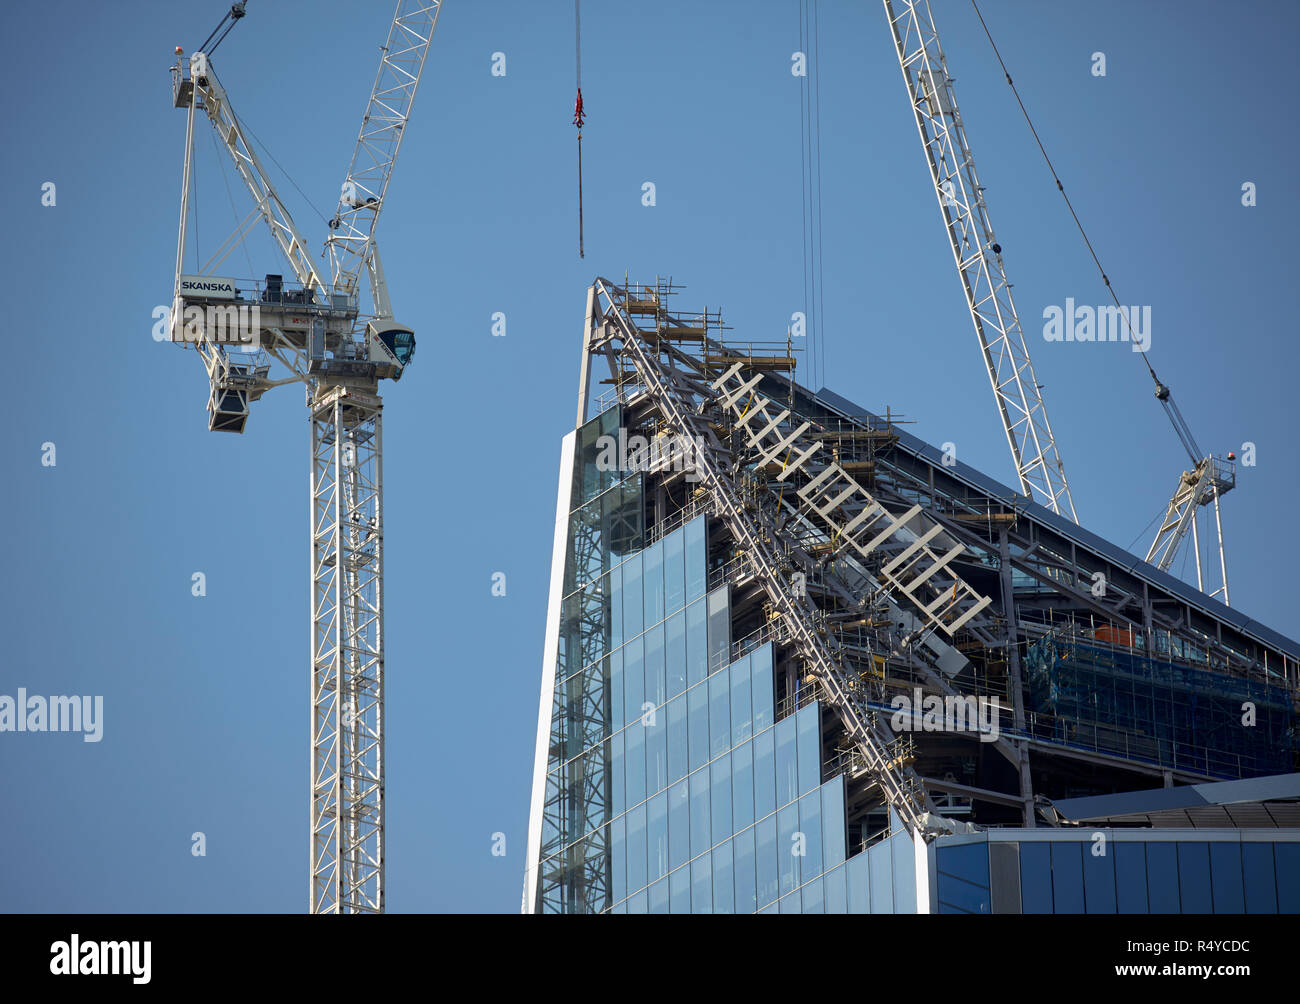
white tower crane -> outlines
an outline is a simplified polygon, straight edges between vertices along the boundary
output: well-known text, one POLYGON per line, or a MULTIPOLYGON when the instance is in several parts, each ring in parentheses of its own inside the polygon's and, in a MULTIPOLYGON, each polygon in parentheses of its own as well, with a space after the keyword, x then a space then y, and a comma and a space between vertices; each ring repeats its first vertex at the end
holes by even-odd
POLYGON ((928 0, 883 0, 900 64, 956 264, 1022 491, 1035 501, 1078 522, 1070 490, 1026 344, 984 198, 984 189, 979 181, 928 0))
POLYGON ((187 111, 181 214, 171 324, 171 340, 198 348, 210 378, 209 428, 242 433, 251 403, 275 385, 305 383, 310 422, 311 669, 309 910, 316 914, 384 911, 384 617, 381 399, 377 381, 400 378, 415 350, 412 329, 395 323, 375 244, 375 230, 439 14, 441 0, 399 0, 329 237, 330 276, 327 281, 312 263, 304 241, 254 151, 211 65, 210 55, 246 11, 236 2, 206 43, 172 69, 174 105, 187 111), (204 111, 254 201, 254 210, 208 263, 185 273, 196 110, 204 111), (292 283, 270 273, 261 281, 228 279, 213 273, 261 216, 292 270, 292 283), (367 271, 374 313, 359 311, 359 274, 367 271), (270 380, 272 361, 283 364, 289 375, 270 380))

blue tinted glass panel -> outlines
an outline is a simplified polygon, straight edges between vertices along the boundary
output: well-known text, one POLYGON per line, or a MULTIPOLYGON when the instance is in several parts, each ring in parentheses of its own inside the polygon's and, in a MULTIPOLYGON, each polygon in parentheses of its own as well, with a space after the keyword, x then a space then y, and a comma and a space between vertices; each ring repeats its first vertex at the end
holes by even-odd
POLYGON ((612 737, 610 741, 611 749, 611 815, 621 815, 627 807, 625 791, 625 773, 626 769, 624 749, 625 735, 622 731, 612 737))
POLYGON ((800 795, 820 786, 821 743, 820 728, 820 704, 813 703, 800 710, 796 716, 797 726, 798 785, 800 795))
POLYGON ((970 884, 988 889, 990 882, 987 843, 982 841, 968 844, 939 846, 936 853, 936 870, 939 876, 948 875, 954 876, 970 884))
POLYGON ((728 841, 715 848, 711 854, 711 862, 713 877, 713 912, 721 914, 735 913, 735 903, 732 844, 728 841))
POLYGON ((736 746, 752 737, 752 713, 750 695, 750 679, 751 669, 749 656, 732 663, 730 670, 731 745, 736 746))
POLYGON ((641 633, 644 627, 643 613, 642 555, 638 552, 623 563, 623 600, 622 607, 624 616, 623 635, 629 639, 641 633))
POLYGON ((1213 908, 1215 913, 1245 913, 1241 845, 1237 843, 1216 842, 1210 844, 1210 862, 1212 883, 1213 908))
POLYGON ((625 704, 623 680, 623 664, 624 650, 620 648, 612 653, 609 658, 610 676, 610 693, 611 731, 617 731, 625 722, 625 704))
POLYGON ((846 869, 841 866, 827 872, 823 879, 825 903, 825 912, 829 914, 847 914, 847 897, 845 877, 846 869))
POLYGON ((748 914, 757 911, 756 861, 755 854, 755 832, 752 827, 740 833, 733 839, 735 880, 735 912, 748 914))
POLYGON ((755 826, 756 853, 756 870, 758 897, 759 909, 777 900, 779 883, 779 867, 777 845, 776 815, 770 815, 755 826))
POLYGON ((799 891, 795 891, 781 899, 779 906, 779 912, 783 914, 798 915, 801 911, 801 899, 799 891))
POLYGON ((1274 862, 1274 850, 1272 844, 1251 842, 1242 844, 1243 870, 1244 874, 1246 911, 1250 913, 1277 913, 1277 889, 1274 862))
POLYGON ((668 612, 679 610, 685 603, 684 532, 678 528, 663 539, 664 561, 665 608, 668 612))
POLYGON ((1117 913, 1115 858, 1115 842, 1108 840, 1105 844, 1091 843, 1083 845, 1083 863, 1085 906, 1087 914, 1117 913), (1094 847, 1106 850, 1101 854, 1093 854, 1094 847))
POLYGON ((854 914, 863 914, 870 913, 870 889, 869 860, 864 852, 848 858, 844 869, 845 875, 848 906, 848 912, 854 914))
POLYGON ((872 846, 865 852, 869 862, 871 893, 871 909, 873 913, 895 913, 892 857, 890 844, 886 840, 872 846))
POLYGON ((1083 895, 1082 866, 1082 844, 1075 842, 1051 841, 1051 859, 1054 911, 1059 914, 1064 913, 1083 913, 1085 905, 1083 895))
POLYGON ((846 825, 844 815, 844 779, 841 774, 821 787, 823 846, 824 867, 828 870, 843 863, 845 859, 846 841, 846 825))
POLYGON ((688 773, 687 702, 683 695, 669 702, 666 710, 667 726, 667 750, 669 783, 678 781, 688 773))
POLYGON ((610 824, 611 899, 616 903, 627 896, 627 870, 626 817, 620 816, 610 824))
POLYGON ((672 873, 669 877, 670 899, 670 912, 674 914, 685 914, 691 912, 691 877, 689 868, 680 868, 672 873))
POLYGON ((776 727, 776 763, 777 805, 784 805, 796 798, 798 793, 798 776, 796 754, 796 730, 797 716, 784 718, 776 727))
POLYGON ((1022 914, 1053 913, 1050 847, 1048 843, 1023 841, 1020 844, 1020 861, 1022 914))
POLYGON ((667 732, 666 709, 661 709, 653 716, 654 724, 645 727, 646 749, 647 795, 662 791, 668 785, 667 752, 667 732))
MULTIPOLYGON (((939 871, 936 876, 936 888, 938 908, 939 913, 987 914, 991 912, 990 892, 987 887, 969 882, 961 878, 939 871)), ((987 845, 980 844, 985 849, 987 845)))
POLYGON ((667 879, 661 879, 649 888, 648 895, 648 912, 652 914, 669 914, 669 884, 667 879))
POLYGON ((1276 842, 1274 848, 1278 903, 1278 913, 1300 913, 1300 843, 1288 842, 1276 842))
POLYGON ((708 696, 706 685, 694 686, 687 693, 689 750, 689 763, 692 772, 705 764, 710 760, 709 749, 708 696))
POLYGON ((616 648, 622 644, 625 638, 623 630, 622 597, 622 565, 613 568, 608 574, 608 585, 610 598, 611 648, 616 648))
POLYGON ((659 623, 664 617, 664 593, 662 540, 643 551, 643 570, 644 622, 646 626, 659 623))
POLYGON ((635 892, 646 885, 647 877, 647 855, 646 806, 643 804, 629 811, 627 815, 627 878, 629 891, 635 892))
POLYGON ((761 819, 776 810, 776 767, 774 746, 775 729, 768 729, 755 737, 751 744, 754 754, 754 810, 756 819, 761 819))
POLYGON ((670 869, 676 869, 690 858, 690 838, 689 785, 683 780, 673 785, 667 792, 668 805, 670 869))
POLYGON ((796 835, 799 829, 798 803, 794 803, 779 810, 777 814, 777 846, 780 875, 780 891, 782 896, 793 890, 800 882, 799 864, 801 860, 797 853, 796 835))
POLYGON ((690 855, 694 857, 706 851, 711 845, 711 824, 709 790, 709 772, 707 767, 692 774, 688 779, 690 792, 690 828, 691 834, 690 855))
POLYGON ((710 746, 711 756, 715 757, 725 752, 730 746, 729 701, 728 675, 724 672, 716 674, 709 679, 708 684, 710 731, 710 746))
POLYGON ((1201 842, 1179 842, 1177 846, 1181 913, 1211 913, 1213 908, 1212 902, 1208 844, 1201 842))
POLYGON ((917 893, 915 875, 915 849, 906 832, 903 831, 890 839, 892 854, 892 869, 894 904, 894 912, 912 914, 917 913, 917 893))
POLYGON ((665 658, 667 677, 667 692, 670 699, 685 691, 687 684, 686 634, 685 614, 683 611, 678 611, 667 620, 665 631, 665 658))
MULTIPOLYGON (((661 793, 648 802, 647 823, 648 867, 648 881, 655 882, 668 872, 668 839, 667 794, 661 793)), ((667 895, 665 886, 665 908, 667 895)))
POLYGON ((691 521, 684 527, 685 552, 686 599, 688 603, 704 595, 706 584, 707 547, 705 534, 706 530, 706 518, 702 516, 691 521))
POLYGON ((1113 842, 1112 846, 1115 859, 1117 902, 1117 912, 1127 914, 1143 914, 1148 913, 1146 858, 1146 847, 1145 843, 1113 842))
POLYGON ((754 813, 754 797, 752 747, 748 742, 732 751, 730 758, 732 768, 733 830, 738 831, 752 825, 755 820, 754 813))
POLYGON ((774 710, 775 690, 771 644, 767 644, 754 651, 751 655, 751 697, 753 713, 753 732, 757 733, 773 724, 775 720, 774 710))
POLYGON ((625 729, 626 751, 625 759, 626 775, 626 797, 629 805, 634 805, 646 799, 646 762, 645 739, 646 731, 637 721, 625 729))
POLYGON ((687 654, 687 669, 688 685, 693 685, 704 680, 707 674, 708 658, 706 607, 704 600, 699 600, 686 609, 687 654))
POLYGON ((630 723, 638 720, 643 712, 642 707, 644 700, 644 661, 643 638, 638 637, 624 645, 624 723, 630 723))
POLYGON ((1177 852, 1175 843, 1154 841, 1147 844, 1147 862, 1149 907, 1150 913, 1180 913, 1180 905, 1177 852))
MULTIPOLYGON (((711 777, 712 839, 715 844, 727 839, 732 833, 731 815, 732 803, 730 755, 725 755, 712 762, 710 766, 711 777)), ((715 871, 718 864, 715 859, 715 871)))
POLYGON ((803 836, 802 847, 804 852, 800 867, 803 880, 807 881, 810 877, 818 875, 823 871, 821 820, 821 802, 820 791, 812 791, 799 800, 799 828, 803 836))
POLYGON ((646 890, 644 889, 630 897, 627 903, 627 913, 635 915, 642 915, 647 913, 648 905, 648 898, 646 890))
POLYGON ((729 588, 726 583, 707 595, 707 600, 709 662, 708 667, 709 673, 714 673, 728 663, 731 643, 730 625, 729 588))
POLYGON ((801 907, 803 914, 820 914, 826 912, 824 898, 823 881, 820 877, 802 886, 801 895, 802 902, 801 907))
POLYGON ((645 634, 645 700, 657 707, 661 707, 667 700, 664 652, 664 624, 658 624, 645 634))
POLYGON ((692 861, 690 867, 692 878, 692 913, 712 913, 712 878, 710 864, 710 856, 706 853, 692 861))

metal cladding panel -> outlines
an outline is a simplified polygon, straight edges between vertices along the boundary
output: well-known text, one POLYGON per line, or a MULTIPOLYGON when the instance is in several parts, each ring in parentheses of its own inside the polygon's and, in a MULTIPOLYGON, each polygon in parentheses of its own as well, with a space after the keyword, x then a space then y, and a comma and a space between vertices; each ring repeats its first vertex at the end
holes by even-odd
MULTIPOLYGON (((951 466, 943 466, 941 451, 902 429, 896 429, 899 447, 943 470, 944 474, 965 482, 991 498, 1015 506, 1033 521, 1094 552, 1127 571, 1176 596, 1235 629, 1300 660, 1300 643, 1248 617, 1108 541, 1037 503, 958 460, 951 466)), ((813 395, 818 402, 848 418, 866 418, 880 422, 880 416, 823 387, 813 395)))

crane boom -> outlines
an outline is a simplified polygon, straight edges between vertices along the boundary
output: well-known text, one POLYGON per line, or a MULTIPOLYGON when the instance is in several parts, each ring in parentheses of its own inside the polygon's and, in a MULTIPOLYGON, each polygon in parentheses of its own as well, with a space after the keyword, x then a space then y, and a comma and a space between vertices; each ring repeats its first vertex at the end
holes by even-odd
POLYGON ((900 64, 956 264, 1022 491, 1031 499, 1078 522, 1071 493, 1005 273, 1000 247, 997 243, 946 65, 928 0, 883 0, 900 64))

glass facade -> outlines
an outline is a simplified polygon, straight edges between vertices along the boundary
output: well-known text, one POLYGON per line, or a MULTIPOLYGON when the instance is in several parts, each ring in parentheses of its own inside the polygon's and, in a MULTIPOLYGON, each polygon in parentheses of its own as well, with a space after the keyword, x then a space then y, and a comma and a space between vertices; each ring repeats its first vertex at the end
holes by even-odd
POLYGON ((1072 833, 1045 839, 1017 839, 1014 831, 1001 831, 995 836, 941 838, 934 846, 934 885, 937 910, 942 913, 1300 913, 1300 840, 1276 838, 1261 830, 1244 838, 1241 832, 1215 831, 1185 830, 1175 838, 1150 839, 1137 832, 1087 831, 1089 840, 1072 833), (1104 832, 1105 843, 1091 838, 1092 832, 1104 832))

